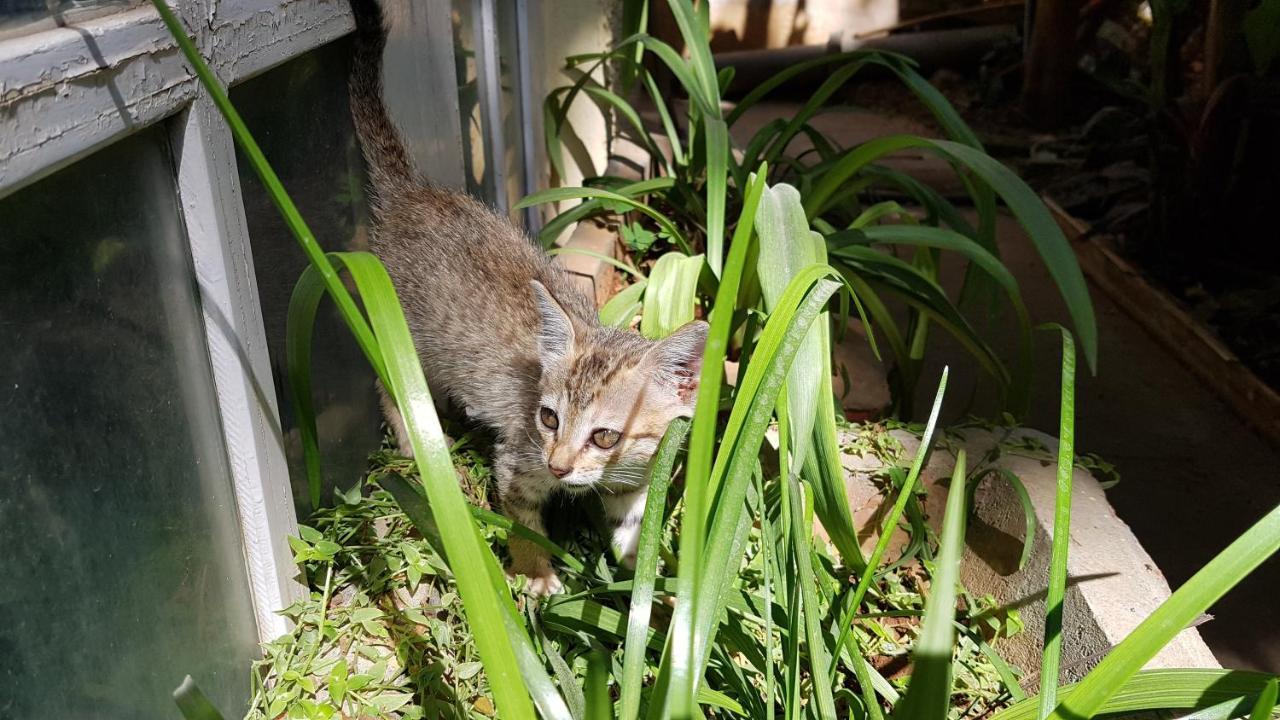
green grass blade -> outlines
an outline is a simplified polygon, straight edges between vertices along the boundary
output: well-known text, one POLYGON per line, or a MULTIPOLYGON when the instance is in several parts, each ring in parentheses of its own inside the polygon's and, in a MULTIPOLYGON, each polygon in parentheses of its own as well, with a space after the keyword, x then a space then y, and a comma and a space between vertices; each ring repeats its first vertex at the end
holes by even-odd
POLYGON ((690 63, 697 84, 696 88, 685 87, 692 94, 696 91, 707 108, 715 108, 715 115, 718 119, 719 91, 718 78, 713 62, 706 29, 697 17, 689 0, 667 0, 690 57, 690 63))
POLYGON ((1025 567, 1034 548, 1035 529, 1037 524, 1035 510, 1025 486, 1020 477, 1006 468, 995 468, 970 484, 970 508, 974 508, 973 494, 984 479, 991 477, 997 477, 1002 479, 1010 485, 1018 499, 1023 510, 1024 520, 1024 534, 1023 547, 1017 567, 1020 571, 1025 567))
POLYGON ((187 720, 223 720, 223 716, 201 691, 189 674, 173 692, 173 698, 183 716, 187 720))
POLYGON ((775 90, 785 85, 792 79, 804 73, 826 65, 841 63, 874 63, 885 64, 885 56, 880 53, 864 51, 855 51, 847 53, 825 56, 808 61, 791 65, 757 85, 737 103, 733 110, 726 116, 726 120, 731 127, 745 112, 775 90))
POLYGON ((1056 479, 1055 512, 1047 594, 1043 652, 1041 669, 1040 718, 1046 718, 1056 705, 1059 670, 1062 648, 1062 635, 1066 584, 1070 543, 1070 529, 1074 448, 1075 348, 1070 332, 1059 326, 1062 341, 1059 442, 1056 479))
POLYGON ((823 107, 833 94, 849 81, 865 64, 865 60, 855 60, 844 65, 831 74, 810 97, 779 134, 770 147, 765 157, 771 164, 775 164, 795 137, 814 115, 823 107))
POLYGON ((544 250, 554 248, 556 243, 570 226, 589 217, 609 212, 608 207, 603 200, 589 199, 562 211, 548 221, 539 231, 537 237, 539 244, 544 250))
MULTIPOLYGON (((836 424, 836 410, 832 385, 831 358, 827 353, 823 358, 822 372, 819 376, 818 399, 819 404, 813 437, 813 452, 806 464, 805 476, 812 484, 814 491, 815 509, 821 523, 846 566, 855 573, 863 571, 865 565, 854 526, 847 493, 836 424)), ((823 345, 830 347, 829 329, 822 326, 823 345)))
POLYGON ((488 566, 496 567, 496 560, 481 538, 456 478, 446 443, 421 368, 420 361, 392 283, 380 261, 370 253, 334 253, 347 267, 361 294, 386 364, 388 386, 403 416, 433 518, 440 529, 443 549, 452 571, 500 712, 506 717, 533 717, 533 707, 508 635, 510 627, 503 613, 503 605, 512 603, 504 585, 497 593, 488 566))
POLYGON ((867 208, 856 217, 849 226, 849 229, 861 229, 875 224, 881 219, 886 217, 897 216, 905 223, 912 224, 917 224, 915 218, 909 213, 897 201, 882 201, 867 208))
POLYGON ((1144 665, 1196 618, 1259 565, 1280 549, 1280 507, 1278 505, 1195 574, 1115 648, 1061 701, 1050 717, 1059 720, 1096 715, 1110 698, 1144 665))
POLYGON ((914 720, 946 720, 950 706, 952 675, 952 655, 955 642, 954 622, 961 557, 964 547, 966 513, 965 470, 965 453, 963 449, 958 451, 947 499, 935 568, 931 580, 931 593, 926 602, 923 624, 911 656, 914 668, 906 693, 899 705, 894 708, 893 717, 914 720))
MULTIPOLYGON (((672 664, 673 716, 682 717, 692 710, 687 704, 708 657, 709 645, 715 634, 715 623, 726 588, 742 558, 738 528, 745 527, 747 490, 754 465, 758 462, 758 451, 784 383, 789 366, 805 335, 839 284, 827 279, 836 274, 829 266, 817 265, 799 273, 765 326, 742 382, 711 473, 714 480, 705 491, 715 493, 701 576, 697 583, 682 581, 672 633, 677 638, 686 633, 692 644, 687 665, 672 664), (695 611, 693 618, 680 614, 682 603, 695 611)), ((686 545, 681 548, 682 571, 686 558, 686 545)))
POLYGON ((309 265, 300 277, 291 296, 286 318, 286 362, 292 403, 295 411, 295 418, 301 438, 308 484, 310 506, 313 511, 319 509, 321 500, 322 469, 311 382, 311 357, 313 329, 320 301, 324 293, 324 286, 318 271, 309 265))
POLYGON ((857 585, 844 604, 841 615, 840 632, 832 656, 839 657, 843 651, 844 645, 853 635, 852 627, 854 616, 874 580, 876 572, 892 538, 893 532, 907 506, 930 451, 949 376, 949 368, 944 367, 939 382, 932 408, 913 461, 892 508, 882 521, 877 542, 861 574, 857 585))
MULTIPOLYGON (((540 229, 537 237, 540 245, 545 249, 553 248, 555 243, 569 226, 586 218, 610 212, 610 206, 603 199, 589 199, 559 213, 540 229)), ((674 177, 660 177, 628 184, 613 188, 614 192, 632 198, 658 191, 671 189, 675 184, 674 177)))
POLYGON ((772 526, 767 510, 763 508, 764 500, 763 478, 761 474, 755 474, 757 494, 761 499, 762 507, 759 517, 761 536, 762 593, 763 603, 762 613, 764 621, 764 661, 761 669, 765 679, 765 692, 764 701, 769 719, 774 717, 775 680, 774 669, 774 656, 773 585, 771 577, 776 554, 772 526))
MULTIPOLYGON (((916 225, 881 225, 850 232, 847 236, 854 237, 859 233, 871 244, 936 248, 957 253, 979 267, 1014 299, 1020 295, 1016 280, 1001 260, 969 237, 945 228, 916 225)), ((837 233, 828 237, 829 242, 838 241, 846 237, 846 233, 837 233)))
POLYGON ((686 92, 692 102, 689 109, 718 116, 712 105, 707 104, 707 98, 688 62, 671 46, 665 42, 649 35, 638 33, 616 43, 614 47, 615 52, 619 52, 638 44, 643 44, 645 51, 653 53, 663 62, 686 92))
POLYGON ((569 89, 561 86, 548 93, 542 104, 543 120, 543 142, 554 177, 562 181, 566 176, 566 169, 563 157, 563 145, 560 137, 561 123, 559 119, 562 113, 561 105, 558 96, 569 89))
POLYGON ((500 514, 471 504, 469 508, 473 517, 481 523, 504 530, 510 535, 518 537, 540 546, 572 571, 579 574, 586 573, 586 567, 581 560, 543 535, 500 514))
POLYGON ((622 720, 634 720, 639 714, 641 694, 647 658, 647 639, 654 592, 667 496, 678 452, 688 432, 690 422, 678 418, 668 428, 650 464, 648 474, 649 483, 645 511, 641 522, 623 658, 623 673, 619 683, 621 693, 618 717, 622 720))
POLYGON ((697 300, 697 285, 704 263, 704 257, 700 255, 690 257, 678 252, 672 251, 661 256, 652 268, 643 299, 643 310, 640 327, 641 334, 650 339, 662 338, 694 319, 697 300))
POLYGON ((636 135, 635 140, 656 159, 661 159, 662 156, 645 127, 639 114, 631 104, 592 79, 583 88, 585 92, 601 106, 602 114, 608 120, 610 108, 619 116, 626 120, 636 135))
MULTIPOLYGON (((832 253, 833 263, 842 268, 846 268, 866 280, 873 280, 894 291, 908 304, 948 331, 982 366, 1004 388, 1011 382, 1010 374, 997 354, 973 328, 966 317, 958 310, 933 279, 919 269, 889 254, 858 246, 849 246, 832 253)), ((909 359, 910 351, 904 344, 904 351, 909 359)))
POLYGON ((622 261, 598 252, 583 248, 566 246, 545 251, 548 256, 553 256, 563 254, 571 254, 589 257, 606 263, 640 280, 645 279, 645 275, 638 269, 622 261))
MULTIPOLYGON (((715 500, 706 504, 714 511, 708 519, 710 529, 702 542, 690 539, 688 521, 696 508, 687 503, 680 553, 680 591, 669 637, 673 641, 659 670, 659 685, 664 689, 666 702, 659 708, 666 716, 682 718, 693 714, 697 685, 707 658, 725 588, 741 560, 740 530, 745 527, 747 487, 759 448, 796 349, 838 284, 824 278, 835 273, 827 266, 815 266, 797 275, 778 308, 766 324, 743 380, 708 482, 700 493, 715 500)), ((686 483, 686 499, 698 495, 692 473, 686 483)), ((697 447, 691 442, 690 463, 697 447)))
MULTIPOLYGON (((666 99, 660 91, 652 75, 645 70, 644 77, 644 84, 652 102, 658 113, 665 134, 671 146, 672 160, 672 166, 682 166, 686 162, 679 133, 668 109, 666 99)), ((668 172, 672 172, 674 168, 668 165, 668 172)))
POLYGON ((809 660, 811 685, 817 708, 817 716, 829 720, 837 718, 832 691, 835 682, 821 627, 822 607, 818 601, 812 558, 812 502, 805 502, 805 493, 801 492, 801 484, 793 478, 782 478, 790 497, 792 551, 794 555, 799 589, 800 607, 792 609, 803 613, 806 648, 809 660))
MULTIPOLYGON (((1096 714, 1132 714, 1160 710, 1183 711, 1193 710, 1198 711, 1227 703, 1231 706, 1225 717, 1242 717, 1255 705, 1255 700, 1277 676, 1267 673, 1222 669, 1158 669, 1138 672, 1118 687, 1108 700, 1098 708, 1096 714)), ((1039 699, 1032 697, 1012 705, 994 716, 992 720, 1035 720, 1039 699)), ((1080 683, 1060 687, 1060 695, 1064 704, 1070 702, 1080 683)))
MULTIPOLYGON (((503 616, 502 634, 508 639, 522 675, 540 715, 545 719, 572 720, 573 714, 547 674, 540 658, 528 636, 519 614, 506 589, 506 582, 493 554, 488 552, 483 569, 496 594, 500 596, 503 616)), ((412 484, 396 473, 382 475, 378 483, 389 492, 418 531, 436 547, 444 547, 440 530, 435 520, 428 500, 423 494, 422 486, 412 484)))
POLYGON ((982 143, 949 101, 936 87, 916 71, 910 63, 895 59, 886 64, 921 101, 939 123, 948 138, 979 150, 983 149, 982 143))

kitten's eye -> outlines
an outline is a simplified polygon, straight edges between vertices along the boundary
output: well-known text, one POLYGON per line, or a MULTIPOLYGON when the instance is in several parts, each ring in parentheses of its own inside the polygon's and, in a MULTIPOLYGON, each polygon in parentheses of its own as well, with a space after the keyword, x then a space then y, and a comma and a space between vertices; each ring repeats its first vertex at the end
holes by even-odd
POLYGON ((544 406, 540 408, 539 414, 539 418, 542 424, 547 428, 551 430, 554 430, 558 428, 558 418, 555 412, 549 408, 544 406))
POLYGON ((592 440, 595 445, 602 449, 609 449, 616 445, 620 438, 620 434, 618 431, 606 429, 597 429, 592 435, 592 440))

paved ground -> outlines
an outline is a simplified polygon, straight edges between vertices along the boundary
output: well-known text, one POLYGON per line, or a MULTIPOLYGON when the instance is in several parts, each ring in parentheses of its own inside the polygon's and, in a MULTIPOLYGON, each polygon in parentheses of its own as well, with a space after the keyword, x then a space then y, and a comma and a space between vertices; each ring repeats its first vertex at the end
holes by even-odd
MULTIPOLYGON (((1175 588, 1269 509, 1280 503, 1280 451, 1245 427, 1237 416, 1140 326, 1097 288, 1091 288, 1099 322, 1100 358, 1097 377, 1089 377, 1081 362, 1076 419, 1078 451, 1096 453, 1116 465, 1123 481, 1107 495, 1175 588)), ((1274 557, 1210 610, 1216 619, 1200 627, 1201 633, 1224 666, 1280 672, 1280 557, 1274 557)), ((1066 321, 1066 315, 1050 278, 1014 220, 1005 217, 998 231, 1005 261, 1020 283, 1028 307, 1035 321, 1066 321)), ((1028 425, 1057 434, 1059 360, 1056 337, 1041 333, 1036 352, 1037 375, 1028 425)), ((859 111, 819 115, 821 128, 846 146, 870 137, 897 132, 926 132, 916 124, 859 111)), ((981 380, 980 372, 956 344, 941 339, 930 350, 931 365, 924 378, 936 378, 943 362, 953 365, 949 408, 958 414, 981 380)), ((772 117, 789 116, 795 107, 782 104, 754 109, 733 130, 740 143, 772 117)), ((924 179, 943 179, 949 173, 937 163, 907 157, 899 166, 924 179)), ((1004 345, 1011 346, 1011 333, 1004 333, 1004 345)), ((921 392, 931 398, 933 387, 921 392)))

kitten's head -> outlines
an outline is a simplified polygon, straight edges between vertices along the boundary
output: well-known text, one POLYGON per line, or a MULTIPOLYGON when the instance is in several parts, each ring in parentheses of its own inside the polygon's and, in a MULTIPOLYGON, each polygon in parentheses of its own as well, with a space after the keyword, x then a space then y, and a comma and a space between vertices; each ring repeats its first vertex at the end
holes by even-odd
POLYGON ((634 333, 584 324, 574 320, 540 283, 532 282, 541 321, 539 352, 541 365, 540 400, 533 421, 541 437, 543 458, 549 472, 571 491, 595 490, 610 492, 623 492, 643 485, 645 468, 671 420, 692 415, 708 326, 704 321, 689 322, 661 341, 650 341, 634 333))

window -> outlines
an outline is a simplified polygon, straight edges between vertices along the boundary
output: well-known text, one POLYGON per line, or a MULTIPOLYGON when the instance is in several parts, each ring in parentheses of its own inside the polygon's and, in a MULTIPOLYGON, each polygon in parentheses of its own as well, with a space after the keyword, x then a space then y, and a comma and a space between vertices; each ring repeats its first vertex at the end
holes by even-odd
POLYGON ((142 0, 0 0, 0 39, 21 35, 83 21, 135 6, 140 5, 142 0))
POLYGON ((256 631, 238 522, 192 270, 163 132, 154 128, 128 138, 0 202, 0 302, 5 318, 0 324, 0 408, 0 546, 6 549, 1 563, 0 612, 7 620, 0 628, 0 685, 10 697, 0 700, 1 715, 16 718, 57 717, 131 718, 172 716, 169 694, 187 672, 200 677, 204 689, 227 710, 243 710, 248 689, 247 662, 256 655, 256 631))
MULTIPOLYGON (((147 0, 0 0, 0 306, 0 483, 1 610, 9 621, 0 633, 0 717, 172 717, 170 691, 187 672, 232 716, 244 705, 255 642, 274 638, 289 628, 278 612, 303 593, 286 539, 298 529, 289 469, 291 411, 279 390, 286 382, 279 354, 285 308, 304 260, 250 173, 241 171, 229 131, 147 0)), ((349 9, 343 0, 169 0, 235 101, 326 248, 361 248, 366 230, 363 172, 346 105, 349 9)), ((386 99, 418 167, 434 181, 461 187, 463 167, 451 4, 380 0, 392 25, 386 53, 386 99)), ((328 317, 317 330, 316 383, 329 479, 344 486, 357 477, 380 431, 371 377, 343 326, 328 317)), ((528 149, 531 127, 509 119, 503 130, 476 136, 505 143, 509 177, 514 148, 528 149)), ((481 49, 488 67, 498 68, 498 42, 481 49)), ((472 0, 496 18, 495 0, 472 0)), ((307 503, 299 471, 297 505, 307 503)), ((518 20, 531 0, 516 0, 518 20)), ((518 82, 508 68, 502 84, 518 82)))
MULTIPOLYGON (((344 39, 313 51, 234 88, 230 96, 324 250, 367 250, 368 221, 365 191, 367 181, 349 110, 347 84, 352 44, 344 39)), ((378 446, 380 413, 374 388, 375 376, 332 303, 325 300, 313 341, 313 385, 326 484, 322 495, 327 503, 335 486, 345 490, 362 478, 369 452, 378 446)), ((285 351, 287 309, 294 284, 308 263, 252 169, 242 159, 239 165, 255 271, 286 442, 295 505, 301 518, 310 513, 305 467, 288 392, 285 351)))

